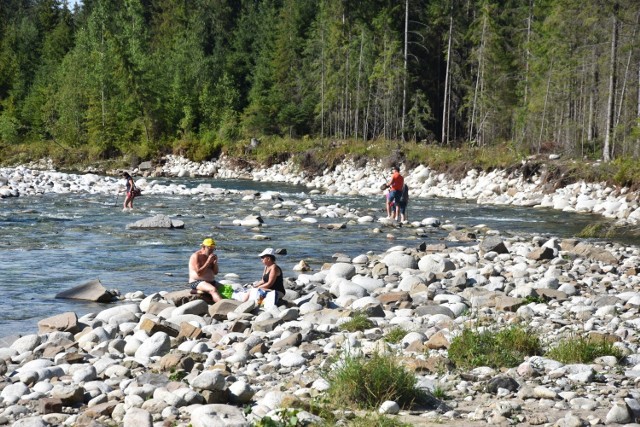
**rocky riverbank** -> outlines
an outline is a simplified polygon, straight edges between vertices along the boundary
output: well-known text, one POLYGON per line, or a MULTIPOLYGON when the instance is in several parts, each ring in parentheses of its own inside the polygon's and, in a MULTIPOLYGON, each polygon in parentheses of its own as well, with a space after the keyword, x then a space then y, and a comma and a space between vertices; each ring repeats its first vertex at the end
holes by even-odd
MULTIPOLYGON (((612 220, 619 226, 636 225, 640 223, 640 195, 625 188, 616 188, 600 183, 580 182, 557 188, 553 183, 546 182, 546 172, 544 168, 533 171, 523 168, 510 171, 499 170, 488 172, 469 171, 463 179, 457 180, 422 165, 410 170, 401 170, 410 188, 411 197, 429 198, 437 197, 473 200, 480 204, 490 204, 549 208, 571 212, 596 214, 612 220)), ((311 176, 290 162, 275 165, 268 168, 242 164, 224 157, 215 161, 196 163, 180 157, 168 155, 157 166, 147 161, 132 171, 142 177, 136 177, 138 186, 150 194, 204 194, 219 191, 205 183, 196 189, 187 189, 178 185, 163 185, 144 179, 149 176, 206 177, 250 179, 267 182, 282 182, 306 186, 314 190, 339 195, 380 195, 380 185, 389 179, 389 171, 379 163, 358 167, 352 161, 346 161, 332 171, 326 170, 321 176, 311 176)), ((122 188, 122 183, 116 178, 104 177, 90 172, 80 175, 59 173, 52 170, 53 165, 45 160, 25 167, 11 168, 0 168, 0 198, 49 192, 59 193, 85 191, 114 194, 122 188)), ((117 175, 117 171, 110 171, 110 175, 117 175)))
MULTIPOLYGON (((255 303, 226 300, 211 306, 185 292, 127 295, 123 304, 78 318, 71 312, 40 321, 40 333, 21 337, 0 350, 1 392, 0 423, 21 426, 67 425, 182 426, 245 426, 267 416, 276 420, 282 409, 297 402, 299 407, 325 392, 330 385, 322 374, 346 351, 366 354, 388 350, 415 374, 418 386, 427 391, 444 390, 448 400, 433 399, 431 407, 401 412, 391 401, 381 407, 382 412, 414 425, 446 424, 451 425, 547 425, 570 426, 632 423, 640 414, 640 394, 637 390, 640 369, 639 326, 640 302, 639 249, 616 245, 601 247, 572 240, 505 238, 493 235, 468 246, 448 247, 444 244, 415 248, 396 246, 380 253, 371 252, 351 258, 339 253, 320 271, 303 273, 287 281, 287 305, 256 307, 255 303), (542 336, 546 348, 571 336, 586 334, 613 342, 624 358, 601 357, 590 363, 564 364, 542 356, 526 357, 517 368, 501 370, 482 366, 468 371, 450 368, 446 352, 456 334, 478 322, 498 328, 522 321, 542 336), (356 312, 366 312, 375 326, 360 332, 345 332, 339 327, 356 312), (383 337, 398 326, 407 332, 398 344, 388 344, 383 337)), ((302 409, 297 415, 303 426, 321 422, 317 416, 302 409)), ((350 410, 338 417, 349 417, 350 410)))
MULTIPOLYGON (((465 239, 466 245, 444 243, 414 247, 396 246, 351 257, 338 253, 319 271, 304 272, 287 281, 286 305, 256 307, 254 302, 241 303, 229 300, 210 305, 185 293, 126 294, 123 304, 79 318, 72 312, 39 321, 40 333, 23 336, 0 349, 0 424, 20 426, 66 425, 183 426, 248 426, 266 416, 276 419, 290 404, 305 409, 311 400, 326 393, 330 384, 323 375, 346 350, 366 355, 387 350, 414 372, 418 386, 427 392, 444 391, 447 400, 432 399, 430 407, 401 411, 391 401, 379 406, 381 412, 413 425, 551 425, 566 426, 631 424, 640 417, 640 394, 637 390, 640 368, 639 328, 640 324, 640 251, 637 247, 532 237, 502 237, 495 230, 457 235, 453 229, 447 241, 465 239), (603 356, 588 363, 563 364, 544 355, 524 358, 515 369, 482 367, 466 370, 450 366, 447 349, 464 328, 503 328, 520 322, 542 337, 545 350, 570 337, 584 336, 611 341, 624 357, 603 356), (340 326, 357 312, 365 312, 375 325, 363 331, 345 332, 340 326), (389 344, 384 337, 397 327, 407 331, 398 344, 389 344)), ((201 166, 170 157, 159 170, 141 171, 148 174, 195 175, 247 178, 300 184, 337 194, 379 194, 386 175, 380 165, 357 169, 348 165, 321 177, 310 178, 286 164, 263 170, 240 169, 227 160, 201 166)), ((28 168, 0 169, 6 188, 21 195, 48 192, 64 193, 82 191, 113 194, 122 186, 121 179, 91 174, 74 175, 28 168)), ((377 221, 387 227, 387 219, 355 214, 336 207, 326 209, 270 198, 275 208, 309 216, 325 215, 365 224, 377 221)), ((446 180, 422 167, 407 174, 413 197, 432 196, 446 180)), ((143 191, 154 194, 208 195, 223 191, 205 183, 194 189, 137 178, 143 191)), ((428 228, 441 227, 439 220, 425 217, 402 228, 412 233, 428 228)), ((310 411, 302 409, 297 415, 303 425, 322 421, 310 411)), ((479 188, 486 177, 469 175, 465 189, 479 188)), ((527 188, 527 180, 516 180, 499 194, 509 194, 508 188, 527 188)), ((349 407, 335 415, 345 423, 354 415, 349 407)), ((225 282, 238 286, 230 275, 225 282)))

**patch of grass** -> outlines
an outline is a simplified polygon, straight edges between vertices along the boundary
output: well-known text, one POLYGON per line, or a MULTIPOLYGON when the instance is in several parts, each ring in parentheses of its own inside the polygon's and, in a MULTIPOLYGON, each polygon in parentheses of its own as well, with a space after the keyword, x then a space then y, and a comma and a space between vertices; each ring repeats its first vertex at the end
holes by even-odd
POLYGON ((411 427, 411 424, 405 423, 393 418, 390 418, 383 415, 377 414, 368 414, 363 417, 357 417, 346 424, 349 427, 411 427))
POLYGON ((433 389, 432 394, 435 398, 442 400, 446 400, 450 398, 449 397, 444 389, 438 386, 437 386, 433 389))
POLYGON ((401 327, 395 327, 388 331, 387 333, 384 337, 384 340, 389 343, 394 344, 400 343, 402 339, 407 335, 408 331, 401 327))
POLYGON ((602 339, 591 339, 583 337, 572 337, 561 341, 550 349, 544 356, 563 363, 589 363, 598 357, 607 356, 613 356, 619 359, 623 354, 609 342, 602 339))
POLYGON ((371 328, 375 325, 368 317, 365 312, 354 312, 351 319, 340 325, 340 329, 348 332, 363 331, 367 329, 371 328))
POLYGON ((183 380, 187 375, 187 372, 183 370, 175 370, 177 371, 172 371, 170 375, 168 376, 169 380, 179 382, 183 380))
POLYGON ((454 338, 448 351, 449 359, 459 368, 473 368, 481 366, 486 366, 497 368, 517 366, 527 356, 538 355, 542 353, 541 343, 537 334, 519 325, 515 325, 498 331, 488 329, 481 331, 465 328, 462 333, 454 338))
POLYGON ((253 424, 253 427, 296 427, 301 425, 297 415, 299 411, 296 409, 290 409, 284 408, 277 411, 277 414, 275 419, 268 416, 264 417, 257 422, 253 424))
POLYGON ((416 387, 416 380, 415 375, 401 365, 397 359, 391 355, 375 353, 368 358, 362 355, 345 355, 344 359, 337 363, 337 367, 326 374, 326 378, 330 385, 328 392, 329 401, 341 407, 352 405, 362 409, 377 409, 384 401, 391 400, 396 402, 403 408, 411 407, 416 402, 421 402, 425 396, 423 391, 416 387))
POLYGON ((577 237, 584 238, 608 238, 612 237, 615 233, 614 229, 612 226, 602 223, 594 223, 588 225, 581 230, 577 235, 577 237))
POLYGON ((524 298, 524 304, 537 303, 546 303, 545 299, 537 295, 529 295, 524 298))
POLYGON ((637 188, 640 182, 640 163, 635 159, 616 159, 613 163, 617 169, 612 177, 615 184, 622 186, 635 187, 637 188))

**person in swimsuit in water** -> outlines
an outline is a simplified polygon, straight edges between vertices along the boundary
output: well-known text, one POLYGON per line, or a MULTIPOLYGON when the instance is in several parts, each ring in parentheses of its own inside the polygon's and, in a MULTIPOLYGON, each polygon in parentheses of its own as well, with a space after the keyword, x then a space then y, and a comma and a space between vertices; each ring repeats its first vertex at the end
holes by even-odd
POLYGON ((126 193, 125 198, 123 204, 123 210, 128 209, 133 209, 133 201, 135 197, 134 191, 135 187, 135 183, 131 175, 127 172, 123 172, 122 176, 126 179, 126 193))

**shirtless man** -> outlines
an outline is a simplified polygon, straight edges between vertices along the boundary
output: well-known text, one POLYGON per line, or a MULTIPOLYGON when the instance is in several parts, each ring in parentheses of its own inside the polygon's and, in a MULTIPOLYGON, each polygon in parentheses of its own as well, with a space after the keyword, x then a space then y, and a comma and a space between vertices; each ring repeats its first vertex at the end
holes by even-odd
POLYGON ((218 272, 218 257, 214 254, 216 243, 214 239, 207 238, 202 242, 201 249, 192 254, 189 261, 189 286, 193 289, 209 293, 215 303, 222 299, 216 288, 215 276, 218 272))

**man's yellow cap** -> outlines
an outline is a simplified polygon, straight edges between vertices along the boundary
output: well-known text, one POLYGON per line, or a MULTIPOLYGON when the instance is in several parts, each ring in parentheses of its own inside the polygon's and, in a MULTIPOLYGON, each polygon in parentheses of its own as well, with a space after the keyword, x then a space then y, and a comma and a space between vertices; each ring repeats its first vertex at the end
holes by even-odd
POLYGON ((214 239, 210 238, 203 239, 202 246, 211 247, 215 247, 216 245, 216 243, 214 239))

